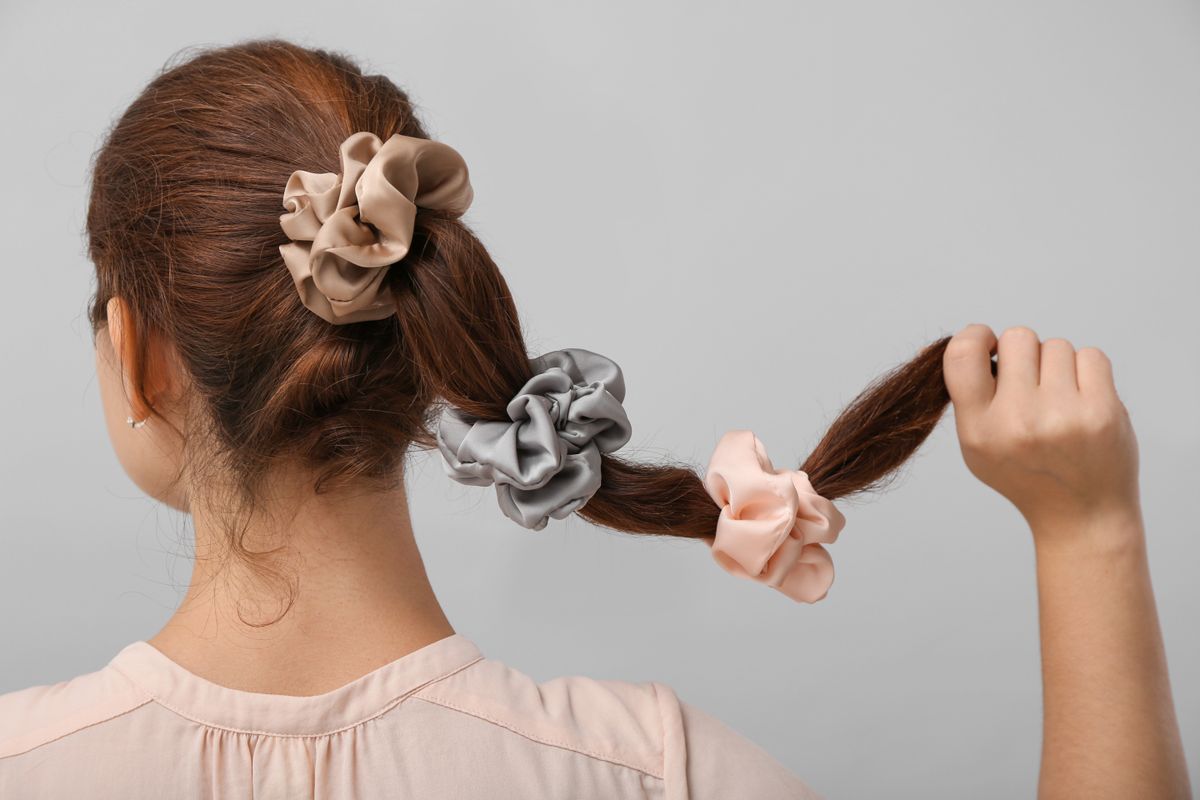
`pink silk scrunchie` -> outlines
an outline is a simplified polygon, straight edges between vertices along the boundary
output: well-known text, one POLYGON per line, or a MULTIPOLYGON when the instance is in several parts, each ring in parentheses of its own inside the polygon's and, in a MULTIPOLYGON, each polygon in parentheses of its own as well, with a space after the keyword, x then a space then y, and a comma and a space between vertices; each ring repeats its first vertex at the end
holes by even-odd
POLYGON ((710 496, 722 508, 714 536, 707 537, 714 558, 727 572, 772 586, 794 600, 809 603, 824 599, 835 576, 831 557, 822 545, 834 542, 845 523, 844 515, 827 499, 817 494, 804 471, 774 468, 761 441, 749 429, 725 432, 712 454, 703 483, 710 496))
POLYGON ((278 247, 304 305, 330 323, 341 324, 386 318, 397 310, 384 279, 389 266, 405 257, 411 245, 418 206, 446 211, 457 216, 464 213, 474 197, 463 157, 446 143, 394 133, 386 142, 370 131, 359 131, 346 138, 340 146, 341 173, 316 173, 296 169, 289 177, 282 197, 288 212, 279 217, 281 227, 292 241, 278 247))

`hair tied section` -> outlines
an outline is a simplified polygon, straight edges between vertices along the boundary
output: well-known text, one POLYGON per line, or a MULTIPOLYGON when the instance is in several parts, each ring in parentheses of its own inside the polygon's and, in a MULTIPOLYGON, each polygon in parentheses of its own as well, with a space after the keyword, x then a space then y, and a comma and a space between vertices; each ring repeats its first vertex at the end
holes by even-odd
POLYGON ((823 545, 834 542, 844 526, 845 518, 832 502, 815 491, 805 471, 774 468, 760 439, 751 430, 731 430, 722 436, 712 454, 702 483, 712 499, 721 509, 714 537, 709 541, 714 560, 729 573, 769 585, 798 602, 813 603, 825 597, 835 576, 831 557, 823 545))
POLYGON ((426 138, 394 134, 385 141, 367 130, 351 134, 340 144, 340 173, 316 173, 296 169, 289 177, 283 192, 284 213, 278 219, 290 241, 278 247, 304 306, 333 325, 386 318, 397 311, 385 277, 390 267, 404 258, 412 245, 417 208, 435 209, 460 217, 474 200, 466 160, 451 146, 426 138))
POLYGON ((625 387, 622 371, 614 361, 594 352, 577 347, 549 352, 530 361, 534 374, 506 405, 508 420, 469 420, 451 406, 442 413, 437 438, 446 474, 460 483, 479 486, 495 485, 499 506, 505 515, 526 528, 542 530, 551 518, 562 519, 585 505, 601 485, 601 456, 616 451, 630 440, 633 429, 623 406, 625 387))

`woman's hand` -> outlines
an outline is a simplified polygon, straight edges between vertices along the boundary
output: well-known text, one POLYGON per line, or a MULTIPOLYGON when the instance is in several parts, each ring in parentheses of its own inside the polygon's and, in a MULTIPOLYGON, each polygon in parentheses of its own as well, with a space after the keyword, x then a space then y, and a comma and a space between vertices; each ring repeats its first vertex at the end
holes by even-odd
POLYGON ((1150 578, 1139 493, 1137 445, 1127 411, 1116 394, 1109 360, 1096 348, 1075 349, 1062 338, 1041 342, 1029 328, 1009 328, 998 339, 986 325, 971 325, 950 339, 943 358, 945 380, 953 403, 962 453, 971 472, 1013 502, 1031 526, 1036 554, 1044 708, 1039 798, 1112 798, 1190 798, 1189 780, 1171 695, 1166 659, 1150 578), (998 350, 997 376, 991 372, 991 351, 998 350))
POLYGON ((945 380, 952 400, 959 439, 965 463, 974 475, 1009 499, 1019 510, 1036 533, 1058 537, 1078 528, 1078 521, 1140 516, 1137 443, 1128 412, 1118 396, 1109 359, 1101 350, 1090 346, 1077 351, 1065 338, 1042 341, 1027 327, 1008 328, 998 339, 989 326, 973 323, 951 338, 944 355, 945 380), (991 372, 991 352, 998 352, 997 375, 991 372))

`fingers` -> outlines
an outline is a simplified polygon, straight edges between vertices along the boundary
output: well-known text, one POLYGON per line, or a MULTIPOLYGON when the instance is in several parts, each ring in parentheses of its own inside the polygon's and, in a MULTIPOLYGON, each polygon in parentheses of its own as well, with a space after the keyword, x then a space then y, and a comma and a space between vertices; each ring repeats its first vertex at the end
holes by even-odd
POLYGON ((997 344, 997 339, 991 328, 982 324, 970 324, 955 334, 947 344, 943 357, 943 370, 945 382, 952 401, 957 409, 967 411, 986 407, 991 402, 996 390, 996 380, 992 372, 991 355, 997 344))
POLYGON ((1078 391, 1076 372, 1076 353, 1071 343, 1063 338, 1047 339, 1041 346, 1039 387, 1053 391, 1069 391, 1073 393, 1078 391))
POLYGON ((997 346, 998 356, 997 392, 1011 393, 1035 389, 1039 381, 1041 346, 1036 333, 1028 327, 1018 326, 1006 329, 999 338, 997 346))
POLYGON ((1081 393, 1107 399, 1119 399, 1115 387, 1111 362, 1105 353, 1096 347, 1080 348, 1076 355, 1076 369, 1078 386, 1081 393))
POLYGON ((1081 348, 1077 353, 1068 339, 1056 338, 1040 342, 1033 329, 1022 326, 1007 328, 998 339, 989 326, 973 323, 955 334, 947 344, 943 358, 944 379, 952 401, 958 409, 967 410, 987 407, 999 392, 1011 393, 1042 388, 1051 391, 1081 392, 1098 398, 1117 399, 1110 359, 1096 347, 1081 348), (997 352, 996 376, 992 374, 991 353, 997 352))

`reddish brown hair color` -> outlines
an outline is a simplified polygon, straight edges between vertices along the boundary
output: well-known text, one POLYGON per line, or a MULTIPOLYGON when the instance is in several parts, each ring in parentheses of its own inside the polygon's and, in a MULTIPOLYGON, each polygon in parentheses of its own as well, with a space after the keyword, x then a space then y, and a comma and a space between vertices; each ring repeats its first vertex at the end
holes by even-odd
MULTIPOLYGON (((431 448, 442 401, 478 418, 506 420, 505 405, 531 374, 517 311, 505 279, 483 245, 463 221, 422 208, 409 255, 387 274, 399 313, 383 320, 335 327, 303 308, 276 248, 288 240, 279 227, 282 188, 293 169, 337 172, 340 142, 355 131, 428 137, 406 93, 383 75, 366 75, 346 56, 270 38, 203 50, 156 76, 111 128, 95 160, 86 229, 98 284, 88 313, 95 332, 104 324, 108 298, 119 294, 129 303, 142 347, 153 336, 173 343, 187 369, 207 448, 234 477, 250 503, 272 464, 294 458, 319 470, 315 490, 342 480, 380 481, 392 486, 408 447, 431 448)), ((802 466, 819 492, 832 499, 880 486, 915 451, 933 429, 949 401, 940 370, 947 336, 872 384, 838 418, 802 466)), ((690 464, 639 464, 618 456, 604 457, 602 488, 578 514, 600 525, 633 533, 696 537, 713 534, 719 511, 690 464)))

